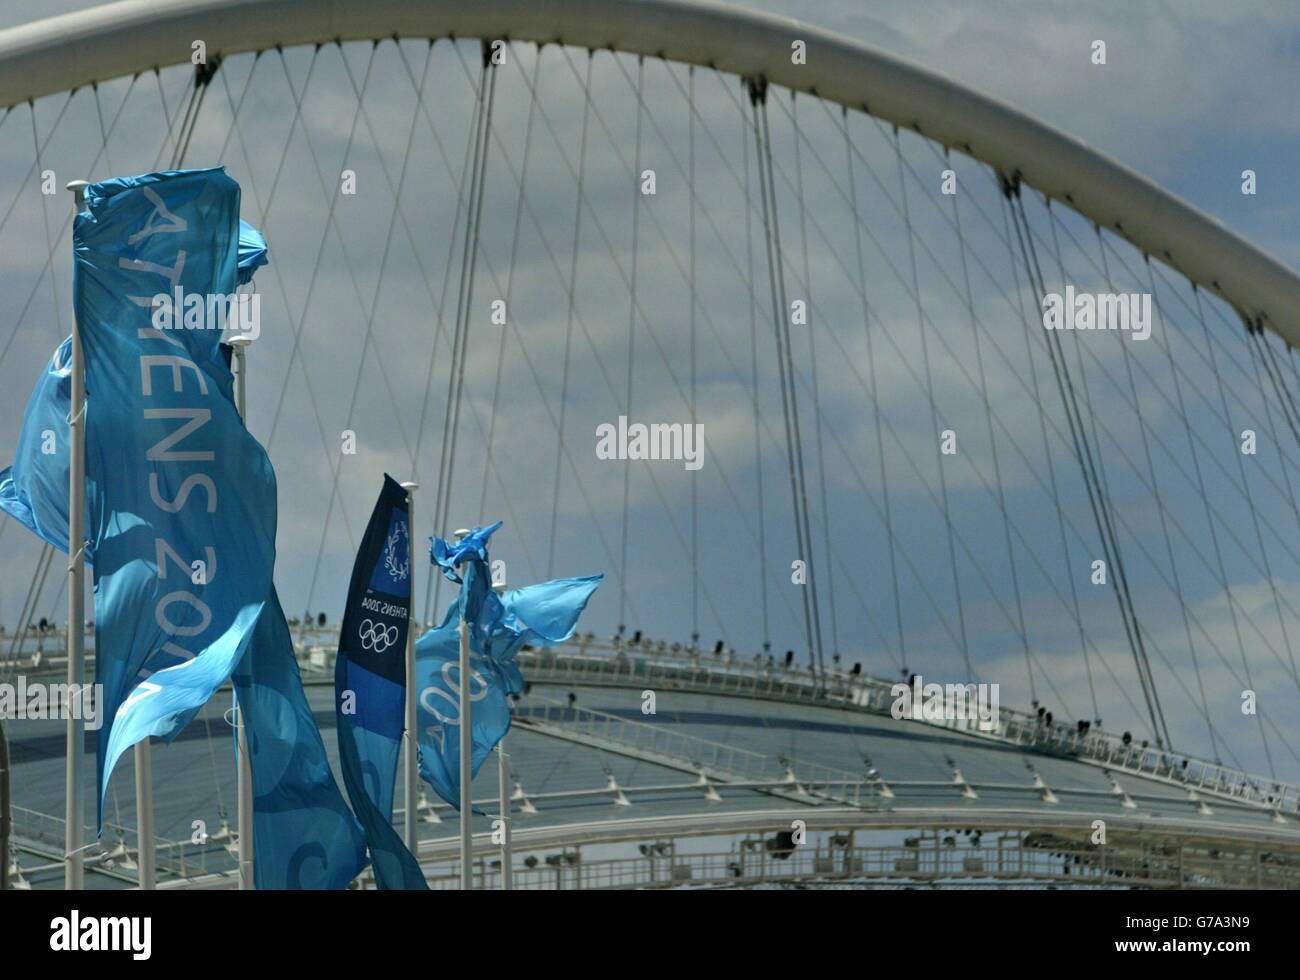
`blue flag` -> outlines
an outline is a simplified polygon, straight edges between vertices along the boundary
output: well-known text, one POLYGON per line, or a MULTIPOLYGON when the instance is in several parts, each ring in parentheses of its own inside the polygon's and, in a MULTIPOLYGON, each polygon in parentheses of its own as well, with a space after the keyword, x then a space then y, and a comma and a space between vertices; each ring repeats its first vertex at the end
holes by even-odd
MULTIPOLYGON (((67 552, 68 530, 67 506, 69 485, 68 415, 71 403, 71 336, 59 346, 39 378, 26 408, 13 465, 0 471, 0 508, 63 553, 67 552)), ((88 550, 87 560, 93 559, 88 550)))
MULTIPOLYGON (((67 553, 68 437, 68 417, 71 401, 71 336, 62 342, 38 380, 25 412, 13 466, 0 470, 0 508, 63 553, 67 553)), ((268 246, 261 232, 241 219, 239 223, 237 254, 237 281, 242 285, 251 281, 256 269, 268 263, 268 246)), ((93 565, 93 552, 87 546, 86 560, 93 565)))
POLYGON ((357 554, 341 626, 335 673, 337 732, 341 768, 349 799, 364 829, 378 888, 428 889, 418 863, 392 826, 394 786, 405 723, 406 655, 411 599, 411 540, 406 491, 387 475, 357 554))
POLYGON ((90 186, 74 225, 74 309, 85 355, 87 388, 86 463, 90 539, 95 552, 96 680, 104 686, 104 723, 98 755, 100 815, 109 778, 119 755, 146 736, 172 739, 226 680, 243 655, 270 592, 276 522, 274 474, 266 454, 240 423, 232 398, 233 379, 219 350, 219 330, 158 330, 152 324, 153 297, 175 291, 204 296, 235 293, 239 187, 220 169, 114 179, 90 186))
POLYGON ((240 218, 237 243, 237 283, 242 286, 252 280, 258 268, 268 263, 268 245, 262 233, 246 221, 240 218))
POLYGON ((95 551, 97 682, 104 684, 105 722, 99 749, 100 808, 117 757, 143 737, 173 738, 239 665, 238 678, 254 769, 256 866, 259 882, 284 887, 342 887, 364 864, 360 834, 331 774, 294 665, 288 630, 272 586, 276 521, 276 482, 267 454, 245 429, 233 405, 233 381, 216 329, 157 329, 151 315, 157 295, 228 296, 237 288, 239 187, 219 169, 156 174, 92 184, 74 226, 74 307, 85 353, 88 398, 86 459, 91 541, 95 551))
POLYGON ((254 878, 257 889, 344 889, 367 863, 362 833, 333 777, 323 741, 301 683, 289 628, 274 588, 257 621, 249 648, 232 675, 250 749, 254 802, 254 878))
MULTIPOLYGON (((234 675, 252 752, 254 796, 255 879, 259 888, 343 888, 365 865, 365 854, 360 832, 334 780, 322 740, 301 685, 288 627, 273 587, 253 628, 249 649, 234 675)), ((27 410, 14 467, 0 475, 0 506, 66 553, 68 462, 67 450, 36 455, 37 437, 53 424, 55 434, 64 432, 70 404, 69 340, 65 341, 37 386, 27 410)), ((178 333, 162 339, 183 344, 170 355, 141 362, 140 372, 170 368, 175 389, 182 368, 193 372, 196 389, 212 383, 232 405, 228 346, 218 349, 220 371, 213 377, 207 351, 219 339, 214 331, 190 337, 178 333)), ((150 492, 171 498, 155 505, 166 514, 183 513, 191 494, 202 491, 200 510, 218 513, 219 484, 204 472, 181 477, 165 467, 156 467, 147 475, 150 492)), ((101 495, 93 483, 88 488, 88 510, 98 506, 102 525, 141 528, 139 516, 151 516, 160 531, 193 529, 180 517, 174 523, 143 507, 135 514, 112 510, 131 501, 101 495)), ((237 279, 244 284, 267 259, 265 239, 251 225, 239 221, 237 279)), ((150 187, 172 227, 163 233, 182 235, 196 215, 170 202, 176 185, 150 187)), ((126 645, 108 642, 101 613, 97 667, 101 679, 108 675, 131 686, 127 671, 109 663, 126 645)), ((154 542, 154 561, 164 568, 170 559, 177 566, 169 577, 183 584, 173 539, 160 535, 154 542)), ((106 183, 114 194, 188 174, 166 174, 106 183)), ((218 572, 223 550, 199 572, 187 568, 191 586, 209 584, 218 572)), ((101 412, 113 409, 90 398, 87 440, 95 439, 101 412)), ((110 264, 111 243, 96 242, 82 253, 91 261, 110 264)), ((230 209, 222 205, 196 220, 221 221, 230 209)), ((233 186, 237 209, 239 189, 216 171, 204 172, 220 177, 227 195, 233 186)), ((166 657, 154 656, 139 675, 166 664, 166 657)), ((91 522, 87 554, 92 557, 97 531, 91 522)), ((109 591, 96 586, 96 604, 109 601, 109 591)), ((111 457, 110 447, 96 444, 87 453, 103 448, 95 458, 111 457)), ((125 569, 112 577, 115 583, 132 584, 125 569)), ((194 241, 186 238, 187 260, 195 262, 194 241)), ((229 424, 230 413, 222 410, 212 424, 229 424)), ((139 340, 152 341, 160 331, 137 334, 139 340)), ((274 526, 274 485, 272 477, 270 520, 274 526)), ((197 259, 219 269, 220 264, 200 254, 197 259)), ((196 588, 191 596, 200 602, 210 601, 196 588)), ((102 769, 104 784, 112 767, 111 761, 102 769)), ((193 186, 175 194, 193 197, 193 186)), ((100 762, 104 766, 104 741, 100 741, 100 762)), ((131 611, 114 610, 130 621, 131 611)))
POLYGON ((524 684, 515 657, 524 644, 540 646, 563 642, 574 634, 579 616, 604 576, 554 580, 497 595, 491 588, 486 542, 501 523, 476 529, 455 545, 435 537, 430 556, 448 578, 461 584, 460 593, 440 624, 417 641, 416 677, 419 690, 420 774, 447 803, 459 808, 460 780, 459 747, 459 622, 463 616, 468 626, 470 651, 471 779, 510 727, 509 695, 521 693, 524 684))

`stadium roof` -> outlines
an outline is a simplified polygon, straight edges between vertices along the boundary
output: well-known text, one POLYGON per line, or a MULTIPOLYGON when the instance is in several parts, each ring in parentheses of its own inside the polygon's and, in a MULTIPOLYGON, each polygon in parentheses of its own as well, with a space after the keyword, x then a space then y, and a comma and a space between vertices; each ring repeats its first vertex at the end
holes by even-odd
MULTIPOLYGON (((569 647, 544 662, 530 654, 526 675, 536 678, 519 704, 508 747, 514 775, 513 833, 517 853, 618 842, 780 833, 801 819, 810 831, 945 830, 1038 832, 1084 840, 1102 820, 1111 833, 1223 846, 1244 842, 1281 850, 1300 849, 1300 819, 1243 794, 1187 781, 1178 765, 1165 775, 1106 765, 1060 748, 1017 745, 927 722, 900 720, 851 699, 800 701, 810 676, 792 670, 793 687, 766 696, 708 691, 743 676, 782 675, 782 671, 672 653, 617 656, 569 647), (654 691, 654 714, 643 713, 647 690, 654 691), (653 673, 676 665, 673 681, 653 673)), ((154 752, 157 834, 169 841, 189 841, 197 819, 215 840, 202 847, 178 844, 160 851, 159 872, 174 883, 230 880, 234 864, 221 831, 223 813, 233 810, 235 770, 220 697, 171 745, 154 752)), ((13 741, 18 838, 39 844, 41 815, 60 812, 63 732, 58 722, 29 722, 13 741)), ((456 858, 455 812, 440 802, 422 807, 420 858, 429 868, 456 858)), ((319 649, 303 660, 304 681, 334 762, 332 670, 319 649)), ((497 808, 498 775, 494 756, 475 779, 476 853, 495 853, 489 838, 497 808)), ((119 846, 117 827, 134 827, 133 800, 119 776, 110 794, 103 850, 119 846)), ((43 867, 39 848, 31 848, 22 862, 34 884, 58 884, 62 865, 43 867)), ((92 881, 103 887, 128 887, 132 876, 101 860, 92 881)), ((882 682, 840 677, 845 688, 865 689, 882 682)), ((49 817, 51 851, 63 835, 49 817)))

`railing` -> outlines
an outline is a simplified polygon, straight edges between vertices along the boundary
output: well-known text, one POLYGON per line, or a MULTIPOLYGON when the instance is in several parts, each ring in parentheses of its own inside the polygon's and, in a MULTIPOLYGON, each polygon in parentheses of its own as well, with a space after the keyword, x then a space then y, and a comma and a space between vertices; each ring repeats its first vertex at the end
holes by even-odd
MULTIPOLYGON (((892 717, 894 683, 836 670, 816 679, 808 671, 703 654, 685 648, 639 649, 585 639, 560 647, 522 652, 518 660, 526 678, 535 682, 662 688, 830 706, 892 717)), ((1300 786, 1271 780, 1213 762, 1136 743, 1094 728, 1085 733, 1061 723, 1047 724, 1036 715, 1000 707, 996 726, 984 731, 976 718, 911 718, 915 722, 1015 746, 1028 751, 1067 756, 1114 770, 1166 781, 1181 787, 1286 814, 1300 814, 1300 786)))
MULTIPOLYGON (((1160 855, 1151 850, 1120 850, 1104 847, 1037 847, 1014 835, 976 845, 941 842, 940 837, 925 837, 901 846, 844 846, 826 845, 773 847, 773 840, 744 839, 728 852, 678 854, 671 842, 661 849, 651 845, 641 857, 586 860, 574 849, 513 864, 513 887, 527 890, 712 887, 821 883, 943 882, 976 886, 1050 883, 1086 888, 1134 887, 1293 888, 1300 886, 1300 866, 1268 862, 1254 852, 1214 859, 1182 851, 1160 855)), ((500 888, 500 862, 480 859, 475 866, 476 888, 500 888)), ((428 879, 432 889, 458 889, 459 874, 436 873, 428 879)))
MULTIPOLYGON (((67 637, 65 629, 50 627, 44 630, 32 624, 26 630, 20 631, 0 626, 0 671, 17 668, 45 667, 66 662, 67 637)), ((321 652, 327 651, 331 662, 338 645, 339 629, 337 625, 315 626, 290 626, 296 652, 303 660, 315 649, 321 652)), ((88 627, 84 633, 85 652, 88 663, 93 662, 95 635, 94 627, 88 627)))
POLYGON ((661 725, 643 723, 612 714, 531 696, 526 707, 516 716, 521 723, 662 762, 723 783, 743 783, 783 795, 815 796, 856 806, 877 798, 877 785, 854 773, 804 761, 769 756, 676 731, 661 725))
POLYGON ((160 873, 165 872, 180 879, 187 879, 207 874, 222 873, 237 875, 237 860, 226 844, 210 841, 202 846, 188 842, 167 841, 159 838, 157 842, 157 867, 160 873))
MULTIPOLYGON (((167 875, 183 878, 232 870, 236 867, 234 859, 222 842, 209 839, 204 845, 155 838, 156 866, 160 877, 167 875)), ((130 879, 138 869, 139 839, 136 830, 106 821, 100 844, 87 849, 85 859, 88 870, 100 870, 130 879)), ((62 854, 65 846, 65 819, 14 805, 12 834, 16 846, 35 845, 62 854)), ((94 840, 95 828, 87 825, 83 839, 94 840)))
POLYGON ((65 843, 64 829, 65 823, 63 819, 14 805, 11 809, 12 815, 12 833, 15 838, 23 838, 32 842, 56 848, 62 853, 65 843))
POLYGON ((637 722, 618 716, 578 706, 570 706, 542 698, 530 697, 518 718, 529 724, 559 728, 592 741, 621 747, 676 763, 709 776, 728 781, 749 781, 771 779, 775 775, 768 757, 748 750, 686 734, 664 726, 637 722))
MULTIPOLYGON (((827 705, 879 715, 892 715, 894 682, 834 669, 815 679, 808 670, 745 659, 732 653, 710 654, 678 644, 602 641, 589 634, 554 648, 522 651, 518 660, 528 680, 552 683, 660 687, 786 702, 827 705)), ((1000 707, 997 726, 985 732, 973 718, 911 719, 915 722, 1012 745, 1027 751, 1068 756, 1113 770, 1162 780, 1183 788, 1290 815, 1300 815, 1300 785, 1283 783, 1193 756, 1136 743, 1093 727, 1085 733, 1063 723, 1046 724, 1037 715, 1000 707)), ((307 683, 333 679, 332 665, 338 639, 338 626, 299 625, 292 627, 296 652, 307 683)), ((21 654, 17 665, 49 670, 62 663, 66 644, 62 630, 28 631, 17 641, 21 654), (37 665, 30 659, 41 649, 37 665)), ((0 658, 7 656, 16 636, 0 631, 0 658)), ((87 657, 93 663, 93 630, 87 630, 87 657)), ((16 663, 0 659, 0 674, 16 663)))

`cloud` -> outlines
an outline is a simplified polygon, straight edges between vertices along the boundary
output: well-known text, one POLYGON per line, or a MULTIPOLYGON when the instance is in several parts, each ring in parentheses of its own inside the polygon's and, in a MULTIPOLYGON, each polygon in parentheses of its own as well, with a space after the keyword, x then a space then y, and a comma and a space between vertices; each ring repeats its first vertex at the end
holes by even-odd
MULTIPOLYGON (((426 43, 321 48, 291 139, 292 105, 314 55, 297 49, 262 55, 234 132, 232 110, 254 65, 251 55, 230 58, 208 94, 186 164, 225 163, 244 188, 244 213, 269 234, 272 266, 258 275, 265 327, 250 355, 250 429, 268 445, 281 482, 278 581, 288 609, 340 609, 356 539, 385 472, 420 479, 417 536, 505 516, 496 551, 513 565, 512 580, 606 570, 611 577, 588 611, 593 630, 613 630, 625 587, 630 627, 677 639, 716 632, 741 650, 803 648, 791 561, 814 563, 829 646, 835 601, 837 650, 879 674, 897 670, 895 584, 912 667, 963 670, 965 655, 1027 703, 1023 644, 1034 653, 1037 694, 1091 717, 1090 667, 1107 727, 1144 725, 1114 595, 1088 581, 1102 546, 1026 268, 1036 258, 1048 287, 1106 288, 1103 261, 1119 289, 1147 289, 1143 259, 1112 240, 1103 249, 1087 222, 1026 197, 1034 251, 1027 264, 991 175, 975 163, 851 114, 846 147, 839 112, 775 91, 769 103, 785 297, 773 303, 748 104, 735 80, 648 60, 638 149, 635 60, 594 55, 590 104, 583 99, 586 54, 547 47, 536 76, 542 108, 530 114, 534 48, 516 44, 498 80, 474 293, 459 294, 465 231, 457 190, 469 142, 476 46, 437 42, 421 108, 406 71, 423 72, 426 43), (693 400, 709 446, 697 476, 673 462, 634 466, 623 510, 624 468, 594 456, 595 426, 627 413, 639 421, 687 422, 693 400), (811 326, 791 325, 789 354, 805 478, 794 492, 775 318, 808 299, 811 326), (454 470, 443 469, 451 338, 459 314, 469 319, 464 396, 454 470), (434 528, 432 510, 440 478, 449 490, 448 528, 434 528), (1099 660, 1079 652, 1074 596, 1099 660), (800 545, 795 500, 807 495, 810 539, 800 545), (958 172, 957 212, 939 184, 948 165, 958 172), (337 194, 342 169, 356 171, 358 194, 337 194), (957 456, 939 455, 942 430, 957 432, 957 456), (656 171, 656 195, 636 195, 645 168, 656 171), (491 302, 509 299, 507 326, 491 322, 491 302), (357 433, 357 455, 340 455, 343 429, 357 433), (347 69, 367 89, 359 115, 347 69), (684 90, 693 84, 699 118, 693 122, 684 90), (795 154, 793 114, 808 140, 795 154), (491 427, 493 467, 482 443, 491 427)), ((1253 236, 1282 240, 1283 184, 1266 165, 1288 154, 1296 126, 1285 92, 1258 79, 1287 76, 1297 24, 1288 4, 1256 4, 1248 16, 1215 4, 938 3, 891 3, 818 5, 817 20, 1012 101, 1169 184, 1253 236), (1235 177, 1254 154, 1264 160, 1259 201, 1241 199, 1235 177), (1106 69, 1087 63, 1093 37, 1109 41, 1106 69)), ((1300 456, 1256 389, 1255 363, 1229 313, 1204 297, 1208 344, 1188 289, 1159 287, 1168 325, 1143 345, 1078 334, 1063 340, 1144 623, 1170 663, 1160 666, 1179 737, 1208 752, 1197 705, 1180 692, 1193 667, 1170 574, 1170 549, 1190 606, 1225 652, 1236 650, 1214 550, 1246 618, 1285 651, 1270 594, 1259 593, 1261 550, 1284 596, 1300 576, 1280 455, 1300 456), (1262 435, 1258 460, 1237 460, 1237 434, 1249 424, 1262 435), (1241 499, 1246 487, 1262 522, 1262 549, 1241 499)), ((0 186, 20 187, 20 211, 0 232, 0 290, 33 301, 0 368, 0 459, 9 459, 27 392, 69 316, 68 239, 55 248, 55 288, 35 278, 44 256, 41 203, 61 222, 66 202, 39 202, 23 178, 32 151, 10 139, 0 143, 0 186)), ((101 160, 94 94, 78 93, 42 160, 60 176, 151 170, 163 144, 157 88, 146 75, 134 90, 101 160)), ((35 552, 0 558, 0 616, 16 616, 35 552)), ((1230 680, 1196 642, 1224 729, 1242 737, 1230 680)), ((1248 652, 1262 691, 1284 690, 1288 679, 1253 640, 1248 652)), ((169 108, 177 112, 188 70, 161 73, 169 108)), ((110 117, 131 83, 99 86, 110 117)), ((52 127, 61 98, 37 105, 38 132, 52 127)), ((6 125, 25 133, 31 122, 20 106, 6 125)))

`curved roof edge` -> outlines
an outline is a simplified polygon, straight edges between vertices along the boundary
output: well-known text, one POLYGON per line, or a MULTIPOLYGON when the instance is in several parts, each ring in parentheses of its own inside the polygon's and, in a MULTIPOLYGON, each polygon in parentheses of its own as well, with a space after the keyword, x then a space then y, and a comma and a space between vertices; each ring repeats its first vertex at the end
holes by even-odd
POLYGON ((1216 294, 1252 319, 1259 319, 1293 346, 1300 346, 1300 276, 1211 217, 1126 166, 1013 107, 866 44, 784 18, 696 0, 408 0, 122 0, 0 31, 0 107, 118 77, 189 61, 192 41, 203 39, 210 57, 286 46, 391 37, 484 37, 612 49, 753 76, 857 109, 963 151, 1057 199, 1216 294), (791 64, 791 42, 797 38, 807 43, 807 64, 791 64))

